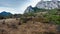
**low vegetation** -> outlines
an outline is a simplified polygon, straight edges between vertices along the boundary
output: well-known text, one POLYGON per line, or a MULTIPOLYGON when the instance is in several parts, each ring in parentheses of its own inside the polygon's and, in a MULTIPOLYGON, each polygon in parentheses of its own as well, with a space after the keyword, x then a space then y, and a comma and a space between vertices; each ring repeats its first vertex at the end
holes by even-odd
POLYGON ((31 14, 31 13, 28 13, 27 16, 33 16, 34 17, 35 16, 35 17, 38 17, 38 19, 37 20, 39 20, 40 19, 41 21, 40 22, 42 21, 42 22, 45 22, 46 23, 47 22, 48 23, 60 24, 60 10, 59 9, 46 10, 44 9, 44 10, 41 10, 39 9, 39 11, 38 11, 38 9, 35 8, 36 10, 34 13, 31 14), (39 14, 35 14, 35 12, 37 11, 37 13, 39 13, 39 11, 42 13, 39 15, 39 14), (44 11, 44 12, 47 11, 47 13, 43 14, 43 12, 40 11, 44 11), (38 16, 40 16, 39 18, 38 16), (42 20, 43 19, 43 20, 42 20))
POLYGON ((37 9, 35 6, 35 12, 25 13, 23 15, 19 14, 15 14, 10 17, 11 16, 7 17, 7 15, 5 20, 4 18, 6 17, 1 17, 0 15, 0 18, 3 20, 0 20, 0 34, 57 34, 58 33, 59 34, 60 32, 60 27, 59 29, 60 25, 59 27, 60 23, 60 9, 55 9, 49 10, 41 9, 37 9), (46 10, 46 13, 43 13, 45 12, 46 10), (37 14, 38 12, 39 14, 37 14), (42 13, 40 13, 40 12, 41 12, 42 13), (8 19, 9 18, 11 19, 8 19), (43 11, 43 12, 42 12, 42 11, 43 11))

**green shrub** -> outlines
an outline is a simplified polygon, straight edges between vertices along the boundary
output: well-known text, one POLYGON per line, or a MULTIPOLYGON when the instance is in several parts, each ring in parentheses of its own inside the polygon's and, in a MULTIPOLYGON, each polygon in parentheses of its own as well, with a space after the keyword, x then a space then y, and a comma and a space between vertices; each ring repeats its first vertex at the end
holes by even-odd
POLYGON ((52 13, 43 15, 44 17, 44 19, 45 17, 47 21, 48 20, 50 22, 52 22, 56 24, 60 24, 60 15, 55 15, 55 13, 52 13))

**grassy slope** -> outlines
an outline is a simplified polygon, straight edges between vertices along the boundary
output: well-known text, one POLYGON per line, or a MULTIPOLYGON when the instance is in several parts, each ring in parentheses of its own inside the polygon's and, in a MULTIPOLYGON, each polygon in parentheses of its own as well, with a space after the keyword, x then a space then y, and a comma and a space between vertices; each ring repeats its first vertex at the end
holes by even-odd
MULTIPOLYGON (((33 23, 33 21, 29 21, 27 23, 23 23, 24 24, 18 25, 19 22, 19 20, 16 20, 16 19, 6 19, 5 21, 6 21, 5 24, 3 22, 1 22, 1 20, 0 21, 1 23, 0 23, 0 34, 3 33, 3 34, 53 34, 56 33, 56 31, 57 29, 56 29, 57 25, 49 24, 48 23, 40 23, 40 22, 35 22, 33 23)), ((4 21, 2 20, 2 21, 4 21)))

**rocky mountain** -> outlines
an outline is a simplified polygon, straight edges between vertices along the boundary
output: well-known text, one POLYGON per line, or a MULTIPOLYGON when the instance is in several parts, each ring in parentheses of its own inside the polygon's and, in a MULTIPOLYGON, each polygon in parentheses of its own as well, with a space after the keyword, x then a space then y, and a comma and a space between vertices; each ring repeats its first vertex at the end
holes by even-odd
POLYGON ((10 17, 13 15, 9 12, 4 11, 0 13, 0 17, 1 19, 7 17, 5 18, 10 17))
POLYGON ((56 0, 47 1, 41 0, 40 3, 39 1, 35 7, 30 6, 26 8, 28 9, 25 10, 25 14, 26 13, 32 12, 37 10, 42 11, 38 9, 53 9, 60 8, 60 1, 56 0))
POLYGON ((37 3, 36 7, 39 8, 50 9, 60 8, 60 1, 56 0, 47 1, 41 0, 41 1, 37 3))
POLYGON ((3 12, 0 13, 0 15, 5 16, 11 15, 11 13, 3 11, 3 12))
POLYGON ((34 11, 32 6, 31 6, 27 7, 27 9, 25 11, 25 13, 30 13, 28 12, 34 11))

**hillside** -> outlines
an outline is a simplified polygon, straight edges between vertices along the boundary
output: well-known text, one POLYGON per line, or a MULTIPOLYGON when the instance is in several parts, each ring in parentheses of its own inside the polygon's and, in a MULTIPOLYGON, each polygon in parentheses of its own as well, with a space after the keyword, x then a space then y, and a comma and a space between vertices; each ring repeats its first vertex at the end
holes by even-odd
POLYGON ((37 3, 36 7, 38 8, 47 9, 51 9, 60 8, 60 1, 59 0, 55 0, 47 1, 41 0, 41 1, 37 3))
POLYGON ((0 19, 4 19, 13 18, 19 18, 23 15, 21 14, 13 14, 9 12, 3 11, 0 13, 0 19))
MULTIPOLYGON (((52 10, 47 11, 48 12, 44 11, 44 9, 43 9, 43 12, 42 11, 40 12, 29 13, 25 15, 24 13, 20 18, 9 18, 9 19, 2 19, 2 20, 0 20, 0 34, 60 34, 60 9, 52 9, 52 10), (46 13, 45 12, 46 12, 46 13)), ((38 11, 38 10, 37 11, 38 11)))
POLYGON ((56 0, 56 2, 55 2, 55 0, 52 0, 52 1, 43 1, 43 0, 41 0, 42 1, 37 4, 35 7, 29 6, 29 7, 27 7, 27 9, 25 10, 24 14, 12 14, 8 12, 2 12, 0 13, 0 34, 60 34, 60 10, 58 6, 58 5, 60 6, 59 4, 57 5, 57 3, 60 3, 60 1, 58 1, 56 0), (10 16, 10 15, 12 15, 10 16), (56 3, 57 2, 57 3, 56 3), (52 5, 51 5, 52 4, 52 5), (46 8, 47 8, 47 9, 46 8), (1 16, 2 15, 2 16, 1 16))
POLYGON ((29 6, 27 8, 24 13, 28 13, 31 12, 29 13, 34 12, 39 12, 48 10, 55 9, 60 9, 60 1, 59 0, 55 0, 47 1, 42 0, 40 1, 39 1, 35 7, 29 6))
POLYGON ((0 19, 1 24, 0 22, 0 34, 57 34, 58 33, 59 34, 58 30, 59 31, 57 28, 58 28, 58 25, 50 24, 46 23, 36 22, 33 23, 33 21, 29 21, 26 23, 18 24, 21 22, 19 20, 13 19, 6 19, 4 20, 6 21, 2 20, 2 23, 0 19), (13 21, 13 22, 12 23, 12 21, 13 21))

